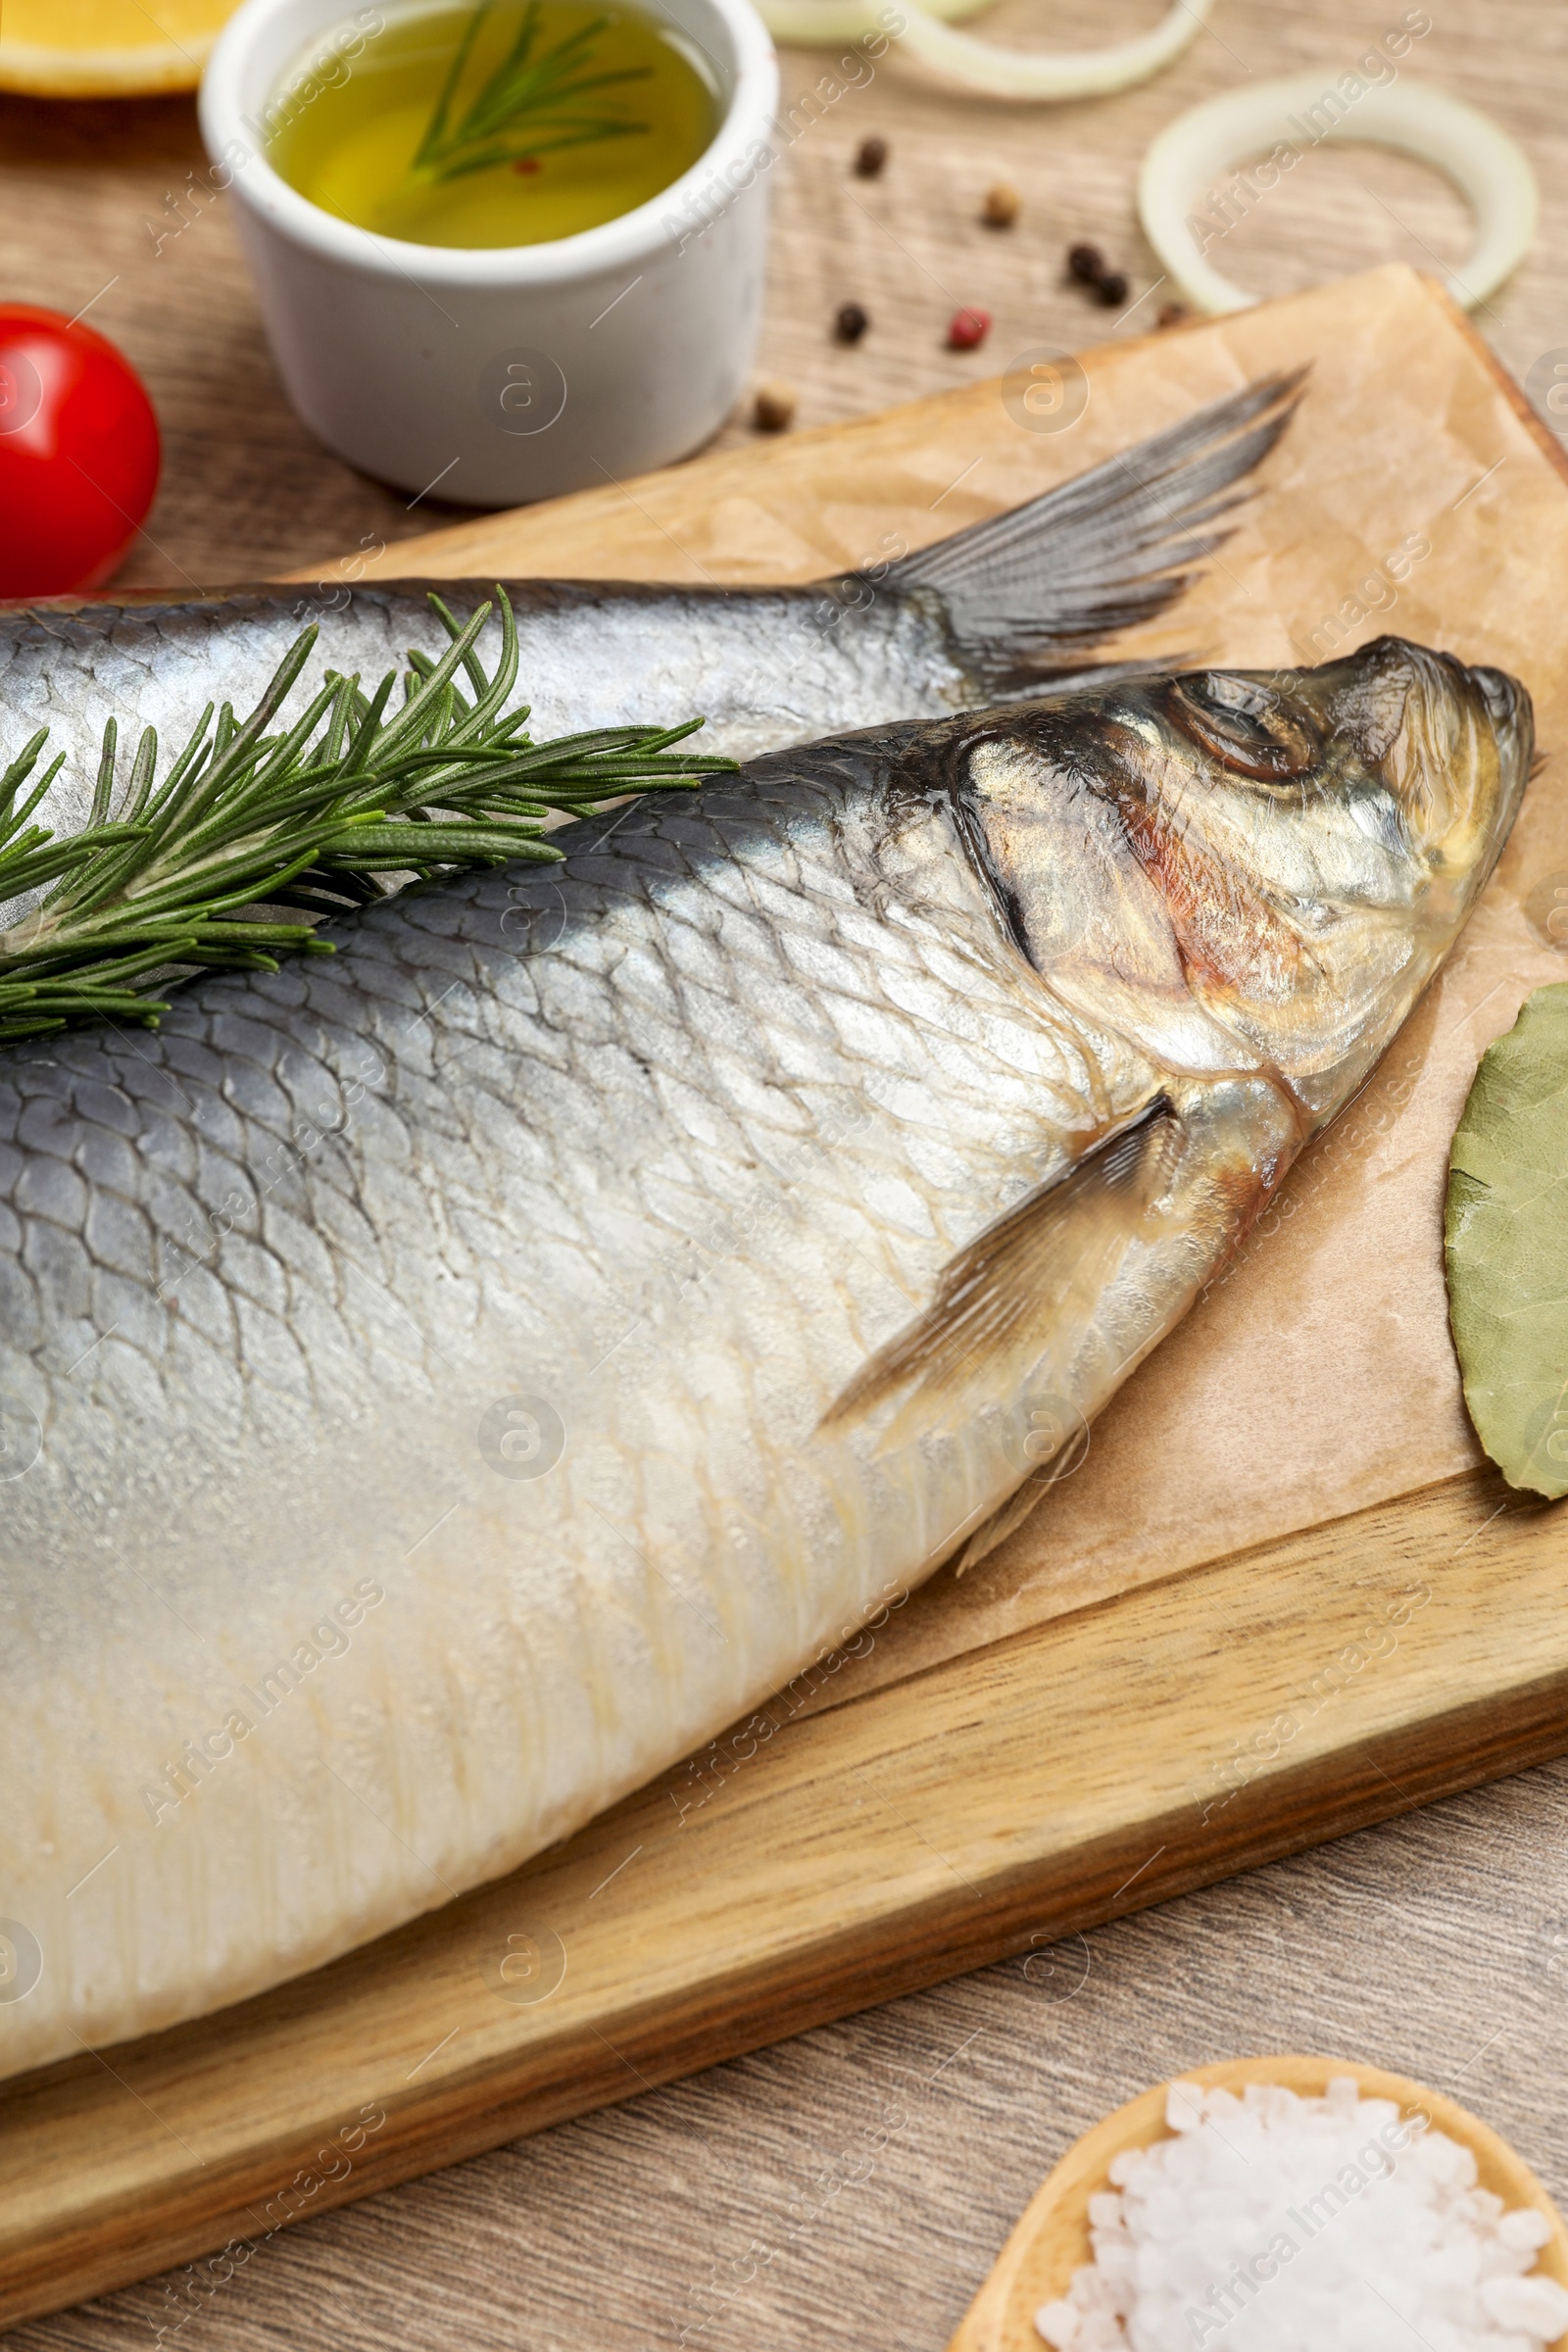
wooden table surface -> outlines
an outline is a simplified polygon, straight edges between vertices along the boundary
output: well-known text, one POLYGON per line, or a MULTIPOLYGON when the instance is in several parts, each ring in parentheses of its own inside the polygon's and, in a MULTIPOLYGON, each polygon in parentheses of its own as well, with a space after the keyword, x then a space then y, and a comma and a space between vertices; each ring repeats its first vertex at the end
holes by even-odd
MULTIPOLYGON (((1040 2178, 1075 2134, 1148 2082, 1203 2060, 1271 2049, 1341 2051, 1423 2079, 1479 2110, 1568 2200, 1568 2124, 1559 2080, 1568 1975, 1568 1763, 1547 1767, 655 2092, 627 2074, 628 2103, 275 2236, 209 2301, 172 2275, 17 2332, 17 2347, 115 2350, 174 2333, 194 2352, 421 2346, 424 2352, 633 2352, 685 2342, 716 2352, 938 2352, 1040 2178)), ((1328 82, 1400 16, 1392 0, 1317 0, 1291 8, 1218 0, 1210 26, 1170 74, 1121 97, 1054 110, 950 101, 893 63, 808 119, 801 101, 832 60, 785 55, 790 138, 776 173, 773 272, 760 370, 796 386, 801 423, 818 423, 995 372, 1020 350, 1143 331, 1167 291, 1136 230, 1132 189, 1143 144, 1179 107, 1245 80, 1320 63, 1328 82), (1100 241, 1133 278, 1128 315, 1103 313, 1062 282, 1062 248, 1082 235, 1100 241), (945 319, 962 302, 990 308, 997 327, 980 355, 945 352, 945 319), (975 218, 986 185, 1004 175, 1024 198, 1017 227, 997 233, 975 218), (871 312, 872 329, 853 351, 830 341, 832 311, 851 296, 871 312), (880 182, 853 179, 848 159, 872 129, 893 149, 880 182)), ((165 486, 124 581, 211 586, 278 572, 455 519, 456 510, 406 502, 325 456, 288 411, 270 363, 222 198, 206 189, 190 102, 52 108, 0 99, 0 293, 81 311, 124 347, 147 378, 166 429, 165 486)), ((1429 0, 1434 23, 1406 66, 1492 110, 1526 145, 1542 184, 1542 228, 1532 256, 1479 322, 1517 376, 1568 339, 1568 17, 1544 0, 1429 0)), ((1221 266, 1257 291, 1281 291, 1386 259, 1446 267, 1463 257, 1467 218, 1447 185, 1405 158, 1320 149, 1224 243, 1221 266)), ((1151 0, 1059 0, 1043 25, 1027 0, 1003 0, 988 27, 1025 42, 1078 45, 1152 22, 1151 0)))

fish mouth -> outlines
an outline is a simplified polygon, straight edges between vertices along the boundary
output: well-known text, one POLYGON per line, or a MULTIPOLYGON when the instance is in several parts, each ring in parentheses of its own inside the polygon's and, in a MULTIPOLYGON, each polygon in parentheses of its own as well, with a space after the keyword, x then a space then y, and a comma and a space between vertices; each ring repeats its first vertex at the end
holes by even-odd
POLYGON ((1366 770, 1384 783, 1399 812, 1409 851, 1426 868, 1440 897, 1457 889, 1467 906, 1490 875, 1513 822, 1532 767, 1535 744, 1534 706, 1524 685, 1493 664, 1466 665, 1456 656, 1385 635, 1344 661, 1303 676, 1301 693, 1321 709, 1328 728, 1366 770))
POLYGON ((1481 696, 1494 727, 1499 733, 1517 726, 1521 715, 1532 709, 1526 690, 1506 672, 1485 665, 1472 665, 1466 671, 1467 676, 1481 696))
POLYGON ((1464 672, 1473 692, 1481 698, 1490 721, 1496 751, 1498 786, 1490 827, 1495 839, 1484 872, 1489 874, 1507 838, 1526 786, 1539 765, 1533 702, 1526 688, 1505 671, 1487 665, 1474 665, 1464 672))

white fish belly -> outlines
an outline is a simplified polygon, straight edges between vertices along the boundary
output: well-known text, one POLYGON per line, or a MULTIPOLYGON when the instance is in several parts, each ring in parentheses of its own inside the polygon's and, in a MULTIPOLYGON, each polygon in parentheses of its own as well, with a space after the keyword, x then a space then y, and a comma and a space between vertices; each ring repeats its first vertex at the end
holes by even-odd
POLYGON ((939 820, 890 861, 846 779, 804 778, 634 810, 562 868, 503 872, 400 902, 340 932, 337 956, 192 987, 155 1036, 84 1035, 10 1056, 0 1069, 0 1389, 21 1473, 0 1483, 1 1908, 37 1949, 37 1983, 0 2007, 0 2072, 204 2012, 309 1968, 521 1861, 721 1728, 940 1560, 1027 1471, 1028 1395, 1000 1394, 958 1430, 890 1451, 817 1426, 856 1369, 927 1300, 942 1266, 1005 1205, 1064 1165, 1065 1139, 1149 1093, 1147 1064, 1048 1015, 939 820))

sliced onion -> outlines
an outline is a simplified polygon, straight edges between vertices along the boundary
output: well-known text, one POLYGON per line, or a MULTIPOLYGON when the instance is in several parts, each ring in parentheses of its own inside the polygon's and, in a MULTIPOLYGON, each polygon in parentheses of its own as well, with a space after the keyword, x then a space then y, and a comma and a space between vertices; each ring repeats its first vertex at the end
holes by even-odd
POLYGON ((1165 18, 1148 33, 1101 50, 1054 54, 1005 48, 955 30, 913 0, 898 0, 907 24, 900 45, 929 69, 965 87, 1000 96, 1035 100, 1065 100, 1112 92, 1149 78, 1170 64, 1190 43, 1208 13, 1213 0, 1177 0, 1165 18))
MULTIPOLYGON (((951 29, 951 22, 973 15, 987 0, 897 0, 898 13, 906 21, 899 45, 936 74, 955 84, 997 96, 1051 101, 1109 93, 1150 77, 1173 61, 1188 45, 1208 15, 1213 0, 1176 0, 1164 19, 1147 33, 1100 50, 1060 53, 1009 49, 951 29)), ((870 0, 757 0, 764 21, 776 39, 801 46, 855 39, 886 28, 883 9, 870 0)))
MULTIPOLYGON (((857 39, 868 33, 887 33, 879 0, 758 0, 759 10, 775 40, 786 45, 813 47, 857 39)), ((993 0, 930 0, 930 13, 950 21, 970 17, 991 4, 993 0)))
MULTIPOLYGON (((1151 144, 1142 166, 1137 199, 1144 231, 1177 288, 1198 308, 1212 315, 1238 311, 1258 301, 1212 267, 1193 230, 1192 216, 1224 174, 1250 158, 1269 159, 1288 149, 1293 161, 1321 142, 1373 144, 1410 154, 1444 172, 1469 204, 1476 219, 1477 238, 1468 259, 1445 278, 1446 291, 1466 309, 1481 303, 1517 267, 1534 237, 1540 201, 1532 167, 1517 143, 1490 116, 1432 85, 1404 80, 1364 86, 1358 97, 1343 89, 1350 74, 1328 80, 1320 71, 1243 87, 1193 108, 1166 126, 1151 144), (1307 119, 1308 110, 1322 110, 1331 99, 1344 111, 1323 128, 1307 119)), ((1249 187, 1243 211, 1267 200, 1267 185, 1249 187)))

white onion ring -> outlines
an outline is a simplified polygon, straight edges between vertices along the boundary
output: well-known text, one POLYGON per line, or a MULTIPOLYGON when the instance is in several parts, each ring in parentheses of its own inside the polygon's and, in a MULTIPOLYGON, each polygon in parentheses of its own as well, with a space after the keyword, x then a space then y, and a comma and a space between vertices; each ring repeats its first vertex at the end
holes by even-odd
POLYGON ((1140 174, 1137 202, 1145 233, 1179 291, 1200 310, 1214 316, 1250 307, 1257 300, 1207 263, 1189 225, 1190 215, 1221 174, 1250 158, 1267 157, 1284 147, 1298 155, 1321 141, 1376 144, 1410 154, 1442 170, 1470 205, 1477 223, 1477 239, 1465 263, 1445 277, 1446 291, 1467 310, 1482 302, 1519 265, 1535 234, 1539 198, 1532 167, 1515 141, 1490 116, 1432 85, 1401 80, 1368 87, 1359 98, 1343 98, 1320 70, 1240 88, 1189 110, 1165 127, 1148 148, 1140 174), (1340 119, 1319 133, 1291 121, 1333 94, 1346 109, 1340 119))
MULTIPOLYGON (((1060 53, 1022 51, 1004 47, 951 29, 951 22, 975 14, 988 0, 896 0, 906 28, 898 36, 901 46, 938 75, 960 86, 1003 97, 1053 101, 1105 94, 1149 78, 1174 60, 1189 44, 1208 15, 1213 0, 1175 0, 1164 19, 1147 33, 1100 50, 1060 53)), ((884 28, 874 0, 757 0, 765 24, 777 41, 804 46, 854 39, 884 28)))
MULTIPOLYGON (((877 0, 758 0, 759 12, 774 39, 785 45, 813 47, 855 40, 869 32, 884 32, 877 0)), ((992 4, 992 0, 929 0, 930 13, 950 21, 970 17, 992 4)))

